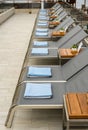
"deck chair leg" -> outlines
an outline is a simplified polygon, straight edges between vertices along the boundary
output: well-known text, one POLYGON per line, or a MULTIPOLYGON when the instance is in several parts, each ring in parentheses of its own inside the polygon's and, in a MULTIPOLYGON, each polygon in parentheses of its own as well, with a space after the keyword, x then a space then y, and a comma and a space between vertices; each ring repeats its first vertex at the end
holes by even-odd
POLYGON ((67 121, 67 130, 69 130, 69 121, 67 121))
POLYGON ((7 128, 11 128, 12 123, 15 112, 17 108, 17 106, 15 105, 11 107, 8 114, 5 124, 5 125, 7 128))

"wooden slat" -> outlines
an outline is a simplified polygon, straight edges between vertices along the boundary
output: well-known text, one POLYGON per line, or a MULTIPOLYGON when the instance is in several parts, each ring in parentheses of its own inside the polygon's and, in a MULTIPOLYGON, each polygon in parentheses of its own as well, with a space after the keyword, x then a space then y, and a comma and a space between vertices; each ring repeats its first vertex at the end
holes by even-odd
POLYGON ((61 57, 63 56, 66 56, 67 54, 65 50, 66 49, 61 49, 60 48, 59 53, 61 57))
POLYGON ((82 117, 85 117, 86 118, 87 117, 88 118, 88 103, 87 103, 87 97, 86 94, 77 94, 78 97, 78 100, 80 105, 81 113, 82 114, 82 117), (85 116, 87 116, 85 117, 85 116))
POLYGON ((66 49, 67 55, 70 57, 74 57, 76 55, 71 53, 71 49, 66 49))
POLYGON ((81 114, 80 108, 77 98, 76 94, 70 94, 68 95, 69 105, 70 103, 71 114, 77 114, 77 115, 81 114))
POLYGON ((68 99, 67 95, 66 94, 65 98, 67 106, 68 114, 71 115, 71 111, 68 99))
POLYGON ((56 22, 49 22, 50 25, 59 25, 61 23, 58 21, 54 21, 56 22))

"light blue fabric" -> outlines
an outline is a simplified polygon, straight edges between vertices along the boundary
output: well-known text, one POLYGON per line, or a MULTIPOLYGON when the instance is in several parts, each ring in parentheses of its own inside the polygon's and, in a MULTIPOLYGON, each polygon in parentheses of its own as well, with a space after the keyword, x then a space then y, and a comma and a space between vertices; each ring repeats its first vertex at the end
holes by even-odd
POLYGON ((39 32, 48 32, 48 28, 36 28, 36 31, 39 32))
POLYGON ((34 46, 45 46, 43 47, 48 46, 48 42, 46 41, 34 41, 34 46))
POLYGON ((48 55, 48 48, 32 48, 31 54, 36 55, 48 55))
POLYGON ((30 66, 28 69, 27 77, 51 77, 52 76, 51 72, 51 68, 46 68, 42 67, 38 68, 40 67, 34 67, 30 66))
POLYGON ((37 26, 48 26, 48 23, 37 23, 37 26))
POLYGON ((47 12, 47 10, 45 9, 40 9, 40 12, 47 12))
POLYGON ((39 18, 46 18, 48 17, 44 16, 40 15, 39 18))
POLYGON ((49 20, 46 18, 39 18, 39 20, 49 20))
POLYGON ((45 23, 47 24, 49 22, 45 21, 38 21, 38 23, 46 24, 45 23))
POLYGON ((50 19, 44 16, 41 17, 39 17, 39 20, 48 20, 50 19))
POLYGON ((38 36, 48 36, 48 32, 36 32, 35 35, 38 36))
POLYGON ((50 83, 43 83, 39 84, 33 83, 26 83, 26 86, 24 94, 24 98, 51 98, 52 94, 51 85, 50 83))
POLYGON ((47 15, 47 12, 41 12, 40 11, 39 16, 42 15, 47 15))

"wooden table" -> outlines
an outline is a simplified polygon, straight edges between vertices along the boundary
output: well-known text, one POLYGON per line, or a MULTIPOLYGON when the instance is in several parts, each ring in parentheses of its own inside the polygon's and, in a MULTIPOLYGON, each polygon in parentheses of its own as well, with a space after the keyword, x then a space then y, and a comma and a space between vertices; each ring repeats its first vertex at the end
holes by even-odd
POLYGON ((69 48, 67 49, 58 49, 58 54, 59 60, 59 64, 61 64, 61 65, 65 62, 66 62, 75 56, 78 55, 78 52, 73 54, 72 51, 73 50, 69 48))
POLYGON ((88 128, 88 93, 69 93, 65 95, 64 96, 64 103, 63 107, 64 105, 63 114, 63 129, 66 125, 67 130, 71 129, 70 128, 70 126, 79 126, 81 128, 82 125, 83 129, 86 127, 88 128))

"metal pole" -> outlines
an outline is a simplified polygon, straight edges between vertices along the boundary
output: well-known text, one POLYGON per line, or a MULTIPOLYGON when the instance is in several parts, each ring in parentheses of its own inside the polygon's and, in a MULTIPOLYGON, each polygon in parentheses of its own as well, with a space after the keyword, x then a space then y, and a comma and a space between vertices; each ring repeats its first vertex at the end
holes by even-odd
POLYGON ((41 0, 41 9, 44 9, 44 0, 41 0))

